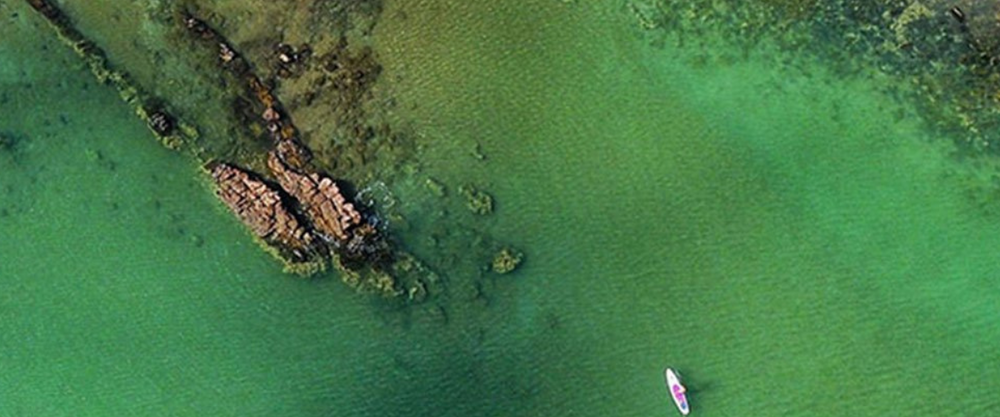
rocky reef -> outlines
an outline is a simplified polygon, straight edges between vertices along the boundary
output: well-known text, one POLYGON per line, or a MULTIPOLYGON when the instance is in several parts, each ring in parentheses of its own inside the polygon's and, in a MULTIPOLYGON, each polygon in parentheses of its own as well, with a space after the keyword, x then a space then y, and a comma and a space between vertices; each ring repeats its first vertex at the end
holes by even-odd
MULTIPOLYGON (((309 276, 333 266, 345 282, 358 289, 390 296, 408 295, 408 301, 422 300, 439 288, 437 276, 413 256, 394 246, 376 211, 355 201, 353 185, 326 174, 331 167, 344 166, 326 151, 322 160, 314 160, 311 144, 330 149, 314 139, 303 138, 275 91, 279 79, 310 79, 316 68, 306 65, 313 51, 307 44, 296 48, 280 42, 273 46, 253 49, 257 55, 271 57, 254 63, 238 47, 198 13, 205 11, 193 2, 126 6, 141 11, 164 45, 145 47, 136 37, 130 42, 118 42, 119 36, 103 39, 120 57, 149 55, 154 64, 132 62, 126 66, 139 72, 138 78, 126 71, 80 29, 61 7, 74 8, 76 13, 92 13, 87 7, 70 3, 64 5, 48 0, 26 0, 56 31, 61 39, 77 52, 100 81, 115 87, 164 145, 191 155, 203 164, 222 203, 240 220, 268 251, 283 260, 288 271, 309 276), (160 48, 167 44, 169 56, 160 48), (272 72, 262 76, 257 69, 272 72)), ((344 50, 343 34, 335 36, 342 40, 332 44, 317 36, 318 50, 324 54, 323 67, 342 75, 329 90, 356 107, 361 107, 367 87, 381 69, 370 57, 360 61, 344 50)), ((312 122, 312 131, 332 132, 320 117, 312 122)), ((266 1, 240 7, 282 8, 266 1)), ((344 158, 351 158, 351 148, 342 148, 344 158)), ((353 132, 371 132, 375 130, 355 127, 353 132)), ((360 126, 366 118, 350 119, 360 126)), ((366 143, 379 142, 367 134, 366 143)), ((367 167, 368 176, 379 168, 367 167)), ((297 106, 308 111, 297 98, 297 106)))
POLYGON ((331 259, 343 272, 350 272, 348 283, 356 286, 378 288, 382 293, 395 294, 404 292, 390 275, 378 271, 384 268, 392 268, 393 250, 379 231, 337 186, 334 180, 315 172, 308 174, 296 171, 280 159, 276 151, 269 155, 269 165, 277 183, 265 180, 259 174, 225 163, 215 163, 210 170, 219 197, 236 217, 250 229, 276 255, 285 260, 287 269, 292 272, 307 275, 323 270, 331 259))
MULTIPOLYGON (((222 66, 244 86, 245 107, 259 116, 258 122, 264 125, 273 148, 267 154, 266 165, 280 192, 270 189, 263 183, 257 183, 245 190, 237 187, 233 193, 233 182, 216 174, 218 166, 230 167, 222 163, 212 170, 221 197, 238 218, 281 255, 290 271, 309 274, 325 266, 327 254, 338 255, 331 260, 344 272, 366 270, 368 279, 354 273, 347 282, 357 286, 377 288, 384 293, 393 295, 403 293, 391 276, 384 273, 392 259, 392 250, 377 227, 378 220, 362 213, 334 179, 319 172, 311 165, 311 151, 300 142, 297 129, 281 102, 255 72, 252 67, 221 34, 188 11, 182 11, 182 20, 185 27, 197 41, 218 48, 218 59, 222 66), (260 203, 248 206, 240 194, 249 191, 260 203), (300 227, 289 220, 302 219, 300 227), (274 230, 267 227, 276 224, 280 229, 274 230), (237 204, 230 203, 235 194, 237 204), (290 208, 286 213, 278 209, 290 208)), ((297 53, 282 49, 283 63, 289 65, 302 57, 297 53)), ((240 171, 245 175, 253 175, 249 172, 240 171)))

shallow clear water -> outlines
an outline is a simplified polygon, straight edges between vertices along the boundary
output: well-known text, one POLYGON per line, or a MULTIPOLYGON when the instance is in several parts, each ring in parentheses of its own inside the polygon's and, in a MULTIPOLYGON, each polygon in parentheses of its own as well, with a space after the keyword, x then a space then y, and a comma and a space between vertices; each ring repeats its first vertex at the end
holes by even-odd
POLYGON ((985 187, 994 169, 954 160, 948 140, 929 134, 912 108, 883 92, 893 81, 870 73, 845 78, 828 73, 822 60, 763 48, 746 56, 718 40, 711 54, 671 44, 652 47, 620 5, 540 0, 519 7, 431 0, 388 4, 375 36, 390 88, 424 146, 420 172, 394 186, 408 216, 440 230, 438 241, 424 240, 419 223, 404 238, 420 257, 455 257, 448 297, 429 305, 399 308, 357 294, 334 279, 301 280, 287 276, 213 197, 197 165, 160 147, 114 92, 95 84, 67 49, 21 17, 3 32, 38 35, 35 44, 0 41, 1 62, 22 62, 24 67, 0 66, 5 115, 0 128, 26 138, 0 157, 3 216, 0 222, 0 415, 619 415, 673 415, 662 383, 662 367, 677 366, 685 376, 697 415, 906 415, 947 410, 969 415, 995 414, 998 328, 995 248, 1000 246, 1000 220, 970 195, 985 187), (525 251, 528 261, 512 275, 482 277, 486 299, 467 293, 480 259, 466 259, 458 248, 477 232, 488 233, 525 251), (470 182, 496 196, 496 214, 480 218, 464 211, 456 187, 470 182), (448 187, 448 197, 437 203, 423 183, 431 177, 448 187))

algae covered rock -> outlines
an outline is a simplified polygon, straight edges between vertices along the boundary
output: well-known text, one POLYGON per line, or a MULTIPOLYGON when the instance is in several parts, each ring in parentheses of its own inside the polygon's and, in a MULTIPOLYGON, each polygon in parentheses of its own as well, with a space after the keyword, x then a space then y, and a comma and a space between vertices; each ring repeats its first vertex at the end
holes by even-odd
POLYGON ((524 256, 521 252, 511 248, 502 248, 494 257, 492 261, 492 270, 499 274, 505 274, 513 271, 522 263, 524 256))
POLYGON ((482 215, 487 215, 493 213, 494 203, 492 196, 483 191, 482 191, 471 185, 467 185, 459 187, 459 191, 466 199, 466 207, 475 214, 482 215))

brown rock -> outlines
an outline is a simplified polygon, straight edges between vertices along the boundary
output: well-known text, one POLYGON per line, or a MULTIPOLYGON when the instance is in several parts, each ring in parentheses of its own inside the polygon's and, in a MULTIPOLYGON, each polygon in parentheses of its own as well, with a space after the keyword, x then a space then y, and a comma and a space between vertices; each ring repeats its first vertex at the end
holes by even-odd
POLYGON ((217 194, 233 213, 257 235, 269 243, 278 245, 287 250, 301 260, 309 258, 313 251, 313 237, 284 205, 278 192, 246 171, 231 165, 221 163, 212 168, 212 176, 217 186, 217 194))
POLYGON ((341 192, 335 182, 329 178, 316 173, 306 174, 300 173, 288 167, 275 152, 269 154, 268 165, 283 189, 300 203, 302 209, 312 220, 315 230, 325 238, 342 244, 350 240, 352 229, 362 224, 362 218, 360 214, 341 192))
POLYGON ((280 139, 275 143, 275 151, 280 160, 285 162, 286 167, 297 170, 303 170, 311 159, 311 152, 305 147, 295 138, 289 139, 280 139))

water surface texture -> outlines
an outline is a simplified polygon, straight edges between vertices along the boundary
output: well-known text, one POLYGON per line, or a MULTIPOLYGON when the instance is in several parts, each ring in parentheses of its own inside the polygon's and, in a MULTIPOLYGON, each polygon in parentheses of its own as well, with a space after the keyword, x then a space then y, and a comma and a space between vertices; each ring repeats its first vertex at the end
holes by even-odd
POLYGON ((452 257, 451 292, 423 306, 402 306, 355 293, 332 276, 309 280, 286 275, 214 197, 202 171, 189 160, 160 146, 113 90, 99 84, 42 24, 14 13, 28 10, 0 0, 0 92, 2 96, 0 185, 0 416, 214 415, 287 416, 675 416, 661 378, 664 366, 677 367, 686 378, 694 415, 891 415, 1000 413, 997 397, 1000 289, 996 284, 1000 228, 991 157, 957 159, 952 139, 931 131, 911 102, 886 92, 899 81, 870 70, 842 75, 820 56, 793 54, 765 41, 749 52, 706 33, 698 48, 679 42, 652 42, 623 3, 539 0, 518 3, 423 0, 387 3, 372 38, 386 71, 382 87, 399 99, 399 118, 417 133, 423 153, 411 179, 391 185, 413 225, 402 237, 417 255, 432 260, 452 257), (462 252, 471 232, 497 236, 526 253, 526 263, 509 275, 481 274, 486 265, 462 252), (495 214, 483 218, 463 211, 456 185, 471 183, 496 198, 495 214), (435 203, 427 178, 448 185, 446 201, 435 203))

